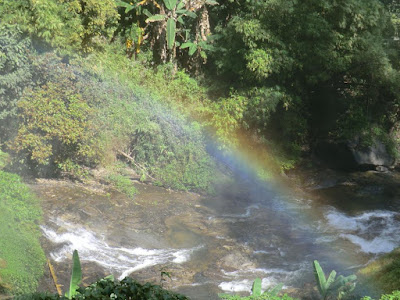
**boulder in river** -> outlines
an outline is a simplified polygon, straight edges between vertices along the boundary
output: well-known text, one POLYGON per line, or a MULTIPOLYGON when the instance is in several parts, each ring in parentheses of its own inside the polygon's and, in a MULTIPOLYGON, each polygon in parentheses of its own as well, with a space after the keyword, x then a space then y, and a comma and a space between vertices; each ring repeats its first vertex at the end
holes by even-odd
POLYGON ((380 166, 387 167, 392 167, 395 162, 395 158, 389 153, 385 144, 381 141, 375 138, 370 145, 366 146, 360 146, 360 138, 357 137, 352 141, 348 143, 351 152, 352 152, 355 162, 360 166, 371 166, 378 170, 380 166))
POLYGON ((370 145, 362 145, 360 137, 357 137, 351 140, 338 142, 330 140, 325 140, 318 143, 315 148, 315 152, 318 158, 328 165, 330 168, 334 169, 347 171, 364 170, 374 170, 384 172, 393 167, 395 163, 395 159, 392 154, 389 153, 385 144, 376 138, 370 145))

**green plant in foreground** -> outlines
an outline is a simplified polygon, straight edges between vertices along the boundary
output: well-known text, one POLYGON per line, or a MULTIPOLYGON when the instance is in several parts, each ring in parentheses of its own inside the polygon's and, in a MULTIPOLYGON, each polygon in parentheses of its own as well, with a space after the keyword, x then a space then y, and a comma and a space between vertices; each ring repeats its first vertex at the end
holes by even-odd
POLYGON ((77 290, 79 289, 79 284, 81 283, 82 279, 82 274, 80 261, 79 256, 77 250, 74 250, 72 259, 73 261, 73 266, 71 276, 69 289, 65 296, 71 299, 77 294, 77 290))
MULTIPOLYGON (((85 288, 79 287, 82 279, 82 275, 81 266, 77 250, 74 250, 73 255, 73 266, 69 290, 64 297, 58 294, 40 293, 27 294, 15 297, 14 300, 60 300, 69 299, 80 300, 117 299, 148 300, 190 300, 186 296, 171 292, 164 289, 160 286, 149 283, 141 284, 131 278, 127 277, 119 282, 115 281, 113 276, 111 275, 99 280, 96 282, 85 288)), ((164 271, 160 274, 169 276, 169 273, 164 271)))
MULTIPOLYGON (((390 294, 385 294, 381 295, 380 300, 400 300, 400 290, 395 290, 397 291, 394 291, 390 294)), ((370 297, 368 296, 364 296, 366 297, 361 298, 361 300, 374 300, 370 297)))
POLYGON ((331 271, 331 272, 327 279, 318 261, 314 259, 313 267, 314 265, 314 272, 317 283, 317 286, 322 299, 326 299, 333 293, 337 292, 337 299, 339 300, 344 298, 350 294, 354 289, 356 285, 355 281, 358 277, 356 275, 352 275, 345 277, 341 275, 336 278, 336 270, 331 271))

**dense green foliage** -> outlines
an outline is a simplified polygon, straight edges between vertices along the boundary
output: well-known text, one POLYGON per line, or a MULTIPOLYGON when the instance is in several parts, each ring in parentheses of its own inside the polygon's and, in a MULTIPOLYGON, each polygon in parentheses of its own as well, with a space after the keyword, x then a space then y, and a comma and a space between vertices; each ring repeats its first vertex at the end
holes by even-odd
POLYGON ((0 139, 7 138, 15 124, 15 118, 17 114, 17 102, 23 91, 24 87, 28 85, 31 80, 31 73, 29 68, 30 60, 28 55, 30 50, 30 41, 27 37, 23 36, 21 32, 16 25, 0 24, 0 103, 0 139))
MULTIPOLYGON (((399 300, 400 298, 400 292, 398 289, 397 291, 393 291, 393 292, 389 294, 385 294, 381 295, 380 300, 399 300)), ((372 300, 372 298, 367 296, 365 297, 364 297, 360 300, 372 300)))
POLYGON ((16 1, 12 0, 3 0, 0 6, 0 14, 2 17, 2 22, 10 24, 18 24, 23 31, 28 33, 35 39, 40 39, 36 42, 42 41, 61 49, 90 51, 99 44, 103 38, 111 35, 116 24, 118 17, 113 0, 48 0, 40 1, 20 0, 16 1))
POLYGON ((246 1, 225 2, 215 8, 216 30, 219 36, 214 57, 216 71, 233 86, 247 99, 249 113, 244 113, 244 121, 252 128, 271 138, 275 130, 286 144, 303 144, 309 136, 327 137, 329 133, 335 133, 338 138, 348 138, 368 130, 374 124, 378 124, 388 133, 398 118, 398 71, 393 68, 393 61, 397 60, 397 55, 391 49, 392 44, 387 42, 391 38, 392 26, 388 14, 379 1, 272 1, 246 1))
MULTIPOLYGON (((78 289, 78 293, 71 298, 76 300, 83 299, 91 300, 108 299, 121 299, 144 300, 186 300, 190 299, 185 296, 168 291, 157 285, 149 284, 151 283, 141 284, 128 277, 119 282, 115 281, 111 277, 107 277, 100 280, 85 288, 78 289)), ((68 299, 68 298, 54 294, 34 293, 13 298, 16 300, 45 300, 68 299)))
MULTIPOLYGON (((19 100, 19 135, 11 144, 16 153, 26 153, 33 169, 48 164, 65 171, 80 174, 78 165, 93 166, 124 153, 135 161, 137 171, 155 175, 163 183, 180 188, 205 188, 206 184, 200 182, 211 165, 201 158, 202 131, 206 128, 224 147, 243 144, 242 137, 247 136, 245 143, 260 154, 260 148, 268 149, 268 155, 262 154, 262 160, 272 154, 271 162, 277 162, 281 169, 292 167, 304 147, 322 139, 332 138, 338 141, 360 136, 364 145, 380 139, 396 153, 396 134, 398 130, 399 85, 397 32, 398 8, 395 2, 374 0, 329 1, 227 1, 219 3, 207 1, 201 4, 192 4, 176 1, 110 1, 47 0, 39 2, 19 0, 2 2, 0 6, 3 30, 0 39, 2 50, 0 82, 2 96, 0 120, 7 118, 7 124, 17 124, 16 109, 19 100), (53 108, 57 101, 63 101, 56 108, 65 120, 52 119, 64 124, 74 118, 72 131, 91 128, 85 137, 74 131, 73 138, 59 132, 46 137, 44 125, 32 124, 30 131, 26 125, 39 114, 53 108), (44 60, 34 55, 26 35, 30 36, 36 49, 43 51, 42 41, 68 55, 63 61, 80 65, 84 68, 57 65, 69 75, 42 66, 44 60), (166 121, 173 127, 168 115, 184 115, 179 126, 186 128, 184 118, 190 116, 201 122, 187 125, 195 130, 184 136, 195 141, 183 145, 173 138, 178 136, 162 124, 166 121), (178 65, 199 76, 208 88, 201 86, 182 71, 176 70, 178 65), (79 104, 84 114, 80 118, 69 103, 79 104), (97 50, 87 63, 78 55, 97 50), (112 89, 104 94, 105 81, 111 81, 112 89), (32 77, 34 83, 22 95, 22 91, 32 77), (23 99, 31 99, 40 106, 35 108, 23 99), (149 65, 171 62, 151 70, 149 65), (195 170, 204 170, 197 179, 193 174, 195 170), (152 93, 144 92, 139 85, 152 89, 152 93), (104 136, 106 131, 118 139, 104 136), (128 60, 134 53, 136 61, 128 60), (103 137, 96 135, 99 127, 103 137), (143 98, 157 98, 151 102, 143 98), (132 102, 130 93, 136 94, 132 102)), ((3 136, 3 143, 13 135, 12 125, 3 136)))
POLYGON ((45 259, 44 254, 39 242, 40 232, 37 224, 41 217, 41 211, 38 201, 25 184, 22 183, 20 178, 16 175, 0 171, 0 274, 0 286, 5 292, 12 291, 13 294, 21 294, 35 291, 39 280, 43 274, 45 259))

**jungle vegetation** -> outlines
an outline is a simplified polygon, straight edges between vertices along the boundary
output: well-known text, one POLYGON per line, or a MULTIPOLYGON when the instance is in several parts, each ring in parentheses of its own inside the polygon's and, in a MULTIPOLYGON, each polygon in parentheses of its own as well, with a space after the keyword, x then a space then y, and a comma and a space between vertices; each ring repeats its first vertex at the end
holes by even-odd
POLYGON ((118 160, 123 160, 140 174, 164 185, 180 189, 205 190, 213 179, 215 164, 207 151, 208 140, 217 141, 218 147, 227 150, 244 145, 256 151, 272 172, 285 170, 294 166, 305 152, 320 139, 344 140, 358 135, 367 141, 376 136, 396 146, 399 114, 399 6, 396 1, 362 0, 252 1, 224 1, 204 0, 192 2, 173 0, 152 1, 92 0, 2 0, 0 4, 1 23, 0 42, 0 134, 2 150, 11 155, 10 169, 42 176, 53 176, 61 173, 84 177, 90 167, 111 165, 118 160))
MULTIPOLYGON (((32 238, 38 237, 36 225, 40 217, 33 197, 19 185, 20 178, 8 172, 41 177, 67 176, 84 180, 95 167, 114 168, 122 163, 130 167, 144 180, 151 178, 155 183, 176 189, 209 192, 219 176, 220 165, 212 157, 210 147, 229 152, 241 146, 255 152, 262 165, 269 165, 259 172, 265 177, 292 168, 318 140, 327 139, 339 141, 358 136, 367 142, 377 137, 396 148, 400 129, 400 37, 400 6, 396 0, 196 0, 0 0, 0 165, 5 171, 0 173, 0 195, 5 194, 5 199, 27 199, 19 216, 8 217, 21 238, 17 243, 32 245, 29 260, 43 264, 43 255, 32 238), (3 186, 15 187, 16 197, 12 188, 2 190, 3 186)), ((41 276, 38 265, 25 274, 15 265, 16 274, 7 273, 7 268, 0 267, 1 287, 14 286, 18 293, 33 291, 36 284, 26 284, 41 276)), ((123 191, 134 193, 117 169, 107 179, 123 191)), ((0 250, 0 266, 11 266, 16 260, 6 257, 17 245, 10 244, 0 250)), ((0 234, 13 234, 5 231, 0 228, 0 234)))

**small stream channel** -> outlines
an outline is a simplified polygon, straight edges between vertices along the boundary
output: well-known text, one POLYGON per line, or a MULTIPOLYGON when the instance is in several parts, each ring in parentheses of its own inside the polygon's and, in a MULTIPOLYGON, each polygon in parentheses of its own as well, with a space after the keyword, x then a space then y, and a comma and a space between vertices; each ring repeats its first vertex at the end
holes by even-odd
MULTIPOLYGON (((70 260, 73 249, 78 249, 83 266, 84 284, 88 284, 106 275, 113 274, 118 278, 131 276, 139 280, 160 283, 161 269, 172 273, 172 279, 163 282, 165 287, 184 293, 195 300, 218 299, 217 292, 248 292, 255 277, 262 277, 264 289, 282 282, 290 295, 306 298, 313 298, 313 283, 312 261, 317 258, 326 271, 333 269, 344 275, 353 273, 381 254, 389 252, 400 245, 400 190, 397 186, 400 178, 396 173, 369 173, 315 175, 314 179, 301 183, 306 191, 287 192, 287 187, 273 188, 248 181, 220 187, 216 197, 203 197, 195 194, 169 191, 155 186, 138 184, 139 193, 133 200, 97 185, 83 185, 59 181, 45 181, 34 184, 33 188, 42 200, 45 217, 42 227, 44 249, 54 265, 60 282, 67 286, 70 272, 70 260)), ((50 279, 45 279, 45 287, 54 289, 50 279)), ((372 293, 372 287, 359 293, 372 293)))

